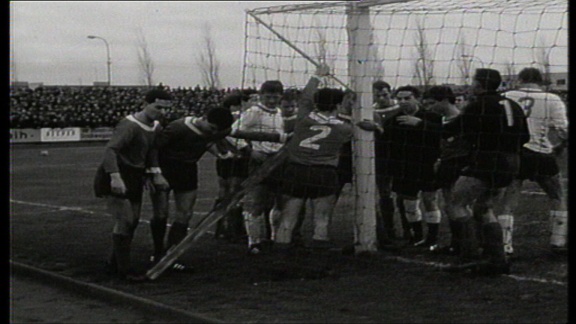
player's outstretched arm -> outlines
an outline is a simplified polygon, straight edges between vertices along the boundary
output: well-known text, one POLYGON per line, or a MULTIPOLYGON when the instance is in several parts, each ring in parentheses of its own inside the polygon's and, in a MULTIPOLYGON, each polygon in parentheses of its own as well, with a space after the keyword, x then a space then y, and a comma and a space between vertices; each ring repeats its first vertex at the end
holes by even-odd
POLYGON ((323 78, 330 74, 330 68, 326 63, 322 63, 318 65, 314 75, 311 76, 302 93, 298 105, 298 113, 297 118, 301 119, 308 115, 314 108, 314 103, 313 98, 316 91, 323 78))

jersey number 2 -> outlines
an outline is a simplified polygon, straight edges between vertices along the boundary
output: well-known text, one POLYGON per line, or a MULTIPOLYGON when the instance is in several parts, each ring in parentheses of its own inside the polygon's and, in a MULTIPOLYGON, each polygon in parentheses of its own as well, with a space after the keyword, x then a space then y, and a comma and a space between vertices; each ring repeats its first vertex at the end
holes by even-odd
POLYGON ((310 127, 311 130, 315 131, 320 130, 320 133, 317 134, 305 139, 300 142, 299 146, 317 150, 320 148, 320 145, 315 143, 317 141, 327 137, 330 133, 331 132, 331 128, 327 126, 321 125, 315 125, 310 127))

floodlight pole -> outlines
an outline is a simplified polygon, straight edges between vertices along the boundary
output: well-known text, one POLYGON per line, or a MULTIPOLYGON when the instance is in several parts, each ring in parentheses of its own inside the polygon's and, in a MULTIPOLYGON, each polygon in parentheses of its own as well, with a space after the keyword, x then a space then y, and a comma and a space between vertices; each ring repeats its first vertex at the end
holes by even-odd
POLYGON ((92 35, 88 35, 87 38, 90 39, 98 39, 102 40, 105 44, 106 45, 107 61, 107 81, 109 87, 111 84, 111 66, 110 49, 108 41, 104 38, 99 36, 92 35))

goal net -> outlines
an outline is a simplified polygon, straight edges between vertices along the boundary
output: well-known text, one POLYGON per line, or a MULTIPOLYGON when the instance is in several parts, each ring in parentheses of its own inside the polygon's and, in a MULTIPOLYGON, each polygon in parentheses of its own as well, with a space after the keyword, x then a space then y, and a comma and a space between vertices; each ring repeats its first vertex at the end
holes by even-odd
MULTIPOLYGON (((372 119, 372 82, 383 79, 394 88, 408 84, 423 88, 433 85, 448 85, 457 90, 469 85, 476 68, 484 67, 499 70, 503 77, 503 87, 509 86, 518 72, 525 67, 539 67, 549 80, 551 75, 568 72, 568 2, 564 0, 539 1, 535 0, 511 0, 507 1, 485 0, 366 0, 356 1, 323 2, 262 8, 247 11, 245 26, 245 53, 242 86, 258 88, 265 80, 280 80, 287 87, 302 88, 319 63, 324 62, 331 66, 333 75, 323 86, 348 88, 356 92, 361 109, 353 113, 353 120, 372 119)), ((374 160, 373 135, 357 132, 354 139, 354 160, 355 170, 354 185, 338 203, 336 215, 353 210, 357 238, 366 250, 372 250, 374 233, 369 229, 373 226, 377 193, 374 184, 374 160)))

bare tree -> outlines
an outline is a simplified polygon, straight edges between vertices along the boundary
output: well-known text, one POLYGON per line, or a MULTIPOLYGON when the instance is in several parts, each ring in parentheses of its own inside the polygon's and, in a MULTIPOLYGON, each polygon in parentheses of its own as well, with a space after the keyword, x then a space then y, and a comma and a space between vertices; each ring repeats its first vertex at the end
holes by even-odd
POLYGON ((207 21, 203 27, 203 39, 200 47, 201 51, 197 59, 197 64, 200 69, 202 77, 202 83, 207 87, 211 89, 216 89, 220 88, 220 82, 219 78, 220 64, 216 54, 216 47, 211 34, 211 26, 207 21))
POLYGON ((424 27, 421 21, 417 19, 416 24, 416 28, 417 32, 415 42, 416 51, 417 57, 415 67, 415 76, 419 83, 419 85, 424 87, 424 90, 429 89, 428 88, 433 82, 434 67, 433 54, 428 45, 426 40, 424 27))
POLYGON ((458 69, 463 80, 466 86, 469 82, 470 78, 471 64, 472 63, 470 59, 467 59, 472 55, 468 52, 468 48, 465 40, 464 35, 461 35, 458 42, 457 55, 458 55, 457 59, 458 69))
POLYGON ((509 61, 505 61, 505 75, 507 79, 503 81, 505 81, 508 88, 512 88, 516 78, 515 66, 514 66, 513 62, 509 61))
POLYGON ((550 53, 553 47, 547 46, 544 38, 539 38, 539 45, 536 49, 536 56, 535 61, 540 67, 543 73, 544 85, 548 88, 551 82, 550 63, 550 53))
POLYGON ((139 28, 137 36, 137 49, 138 59, 140 74, 140 78, 142 82, 146 85, 150 87, 154 84, 153 80, 153 76, 155 68, 155 65, 151 56, 145 36, 141 28, 140 30, 139 28))

